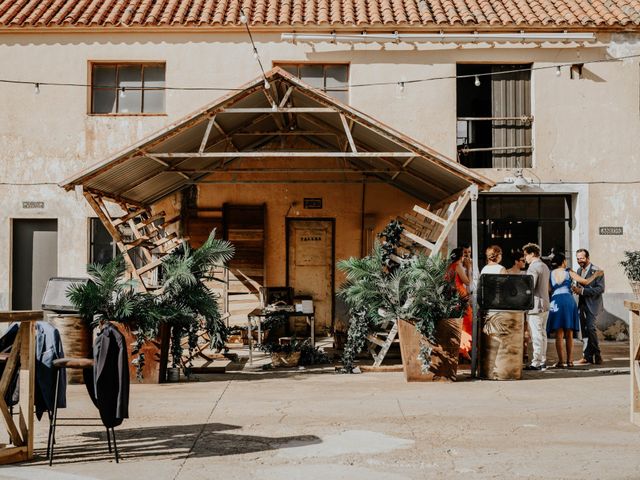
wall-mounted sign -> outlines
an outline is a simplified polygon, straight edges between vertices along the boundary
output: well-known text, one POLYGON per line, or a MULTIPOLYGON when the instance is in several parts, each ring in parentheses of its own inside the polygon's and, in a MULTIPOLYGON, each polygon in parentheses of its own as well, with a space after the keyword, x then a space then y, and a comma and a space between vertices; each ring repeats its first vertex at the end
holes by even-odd
POLYGON ((602 235, 623 235, 623 227, 621 226, 602 226, 600 227, 599 228, 599 234, 602 235))
POLYGON ((321 198, 304 198, 304 203, 303 201, 304 209, 322 209, 323 207, 323 199, 321 198))
POLYGON ((27 209, 41 209, 45 208, 45 204, 44 201, 23 201, 22 204, 22 208, 27 209))

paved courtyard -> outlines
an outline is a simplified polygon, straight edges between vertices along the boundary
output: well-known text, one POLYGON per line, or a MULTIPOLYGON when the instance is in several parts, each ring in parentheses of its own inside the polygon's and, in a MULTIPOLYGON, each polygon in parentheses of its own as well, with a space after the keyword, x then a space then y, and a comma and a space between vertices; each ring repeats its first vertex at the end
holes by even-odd
POLYGON ((107 452, 105 432, 82 385, 69 386, 69 408, 62 411, 54 466, 50 468, 43 457, 47 430, 45 419, 38 426, 36 442, 37 458, 28 465, 1 467, 0 478, 62 480, 99 479, 243 479, 270 480, 301 479, 380 480, 461 478, 640 479, 640 428, 629 423, 629 378, 624 346, 614 344, 606 350, 603 367, 528 373, 522 382, 470 381, 464 372, 456 384, 406 384, 401 373, 367 373, 359 375, 336 375, 330 368, 263 372, 259 370, 204 376, 199 381, 177 384, 131 386, 130 418, 116 430, 122 459, 118 465, 107 452))

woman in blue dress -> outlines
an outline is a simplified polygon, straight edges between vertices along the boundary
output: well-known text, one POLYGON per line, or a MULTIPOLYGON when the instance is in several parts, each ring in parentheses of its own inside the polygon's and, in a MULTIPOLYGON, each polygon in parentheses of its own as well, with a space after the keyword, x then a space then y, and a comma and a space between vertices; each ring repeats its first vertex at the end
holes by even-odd
POLYGON ((553 258, 551 263, 552 269, 550 279, 551 300, 547 326, 548 337, 555 336, 555 343, 558 357, 558 361, 552 368, 565 368, 565 363, 562 348, 563 339, 566 347, 566 367, 573 367, 572 356, 573 339, 574 333, 580 332, 580 323, 578 309, 571 290, 572 280, 584 286, 589 284, 598 277, 605 273, 602 271, 598 271, 588 279, 585 279, 567 267, 565 255, 558 253, 553 258))

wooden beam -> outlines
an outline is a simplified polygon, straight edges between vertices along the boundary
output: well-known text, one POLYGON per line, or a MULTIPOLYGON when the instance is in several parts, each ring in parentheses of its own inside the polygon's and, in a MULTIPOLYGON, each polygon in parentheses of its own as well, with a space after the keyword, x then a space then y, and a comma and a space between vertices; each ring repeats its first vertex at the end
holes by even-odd
POLYGON ((434 244, 416 235, 405 230, 403 230, 402 235, 408 238, 414 242, 432 251, 434 250, 435 246, 434 244))
MULTIPOLYGON (((11 382, 14 372, 18 368, 18 364, 22 342, 22 338, 25 331, 21 325, 19 328, 14 341, 12 345, 10 354, 5 366, 0 382, 0 411, 3 415, 8 432, 11 439, 11 443, 16 446, 22 446, 26 443, 17 428, 10 413, 9 408, 5 400, 5 395, 11 382)), ((30 373, 35 375, 35 371, 30 373)))
POLYGON ((413 206, 413 211, 425 217, 429 218, 429 219, 442 225, 446 225, 447 221, 447 220, 444 219, 426 209, 423 208, 417 205, 413 206))
POLYGON ((204 152, 205 147, 207 142, 208 141, 211 130, 212 127, 215 122, 215 115, 211 117, 210 117, 208 122, 198 151, 201 153, 204 152))
POLYGON ((148 211, 146 208, 140 208, 123 216, 118 218, 113 221, 113 225, 116 227, 126 222, 131 219, 133 219, 138 216, 148 211))
POLYGON ((341 122, 342 124, 352 152, 357 152, 357 151, 354 140, 352 136, 350 128, 347 122, 345 117, 341 112, 340 116, 341 122))
POLYGON ((146 287, 142 279, 138 274, 134 263, 126 249, 119 230, 114 226, 111 220, 101 208, 91 192, 85 191, 84 195, 87 201, 103 224, 116 243, 118 248, 123 255, 125 262, 131 271, 134 277, 139 283, 141 287, 146 290, 146 287))
POLYGON ((202 153, 196 152, 165 153, 156 155, 161 158, 224 158, 232 156, 239 158, 344 158, 377 158, 381 157, 400 158, 407 158, 415 155, 409 152, 374 152, 370 151, 364 152, 330 152, 316 151, 312 152, 292 151, 243 151, 239 152, 206 152, 202 153))
POLYGON ((220 113, 229 114, 263 113, 339 113, 336 109, 331 108, 317 107, 279 107, 275 109, 271 107, 261 107, 255 108, 225 108, 220 110, 220 113))
POLYGON ((338 136, 336 133, 323 131, 295 130, 293 131, 266 131, 244 132, 238 132, 231 135, 235 136, 338 136))
POLYGON ((451 215, 448 217, 447 222, 437 241, 433 250, 432 251, 432 255, 437 254, 443 246, 450 231, 463 211, 470 199, 471 194, 469 189, 467 189, 463 196, 458 200, 455 208, 451 215))
POLYGON ((294 87, 293 86, 289 86, 289 87, 285 93, 278 106, 280 107, 278 108, 284 108, 288 100, 294 89, 294 87))
POLYGON ((152 160, 156 162, 165 167, 168 167, 169 165, 170 164, 158 158, 154 155, 150 154, 146 152, 141 152, 142 156, 143 156, 152 160))

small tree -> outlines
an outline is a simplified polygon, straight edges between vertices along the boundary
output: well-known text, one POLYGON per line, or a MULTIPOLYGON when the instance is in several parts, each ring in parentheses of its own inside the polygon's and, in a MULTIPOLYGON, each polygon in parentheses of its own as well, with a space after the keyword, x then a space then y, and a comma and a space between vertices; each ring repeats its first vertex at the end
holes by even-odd
POLYGON ((196 250, 192 250, 186 241, 162 261, 162 288, 156 300, 162 312, 163 321, 170 326, 171 350, 173 366, 178 367, 183 353, 182 338, 188 335, 188 347, 191 352, 197 347, 198 331, 204 329, 211 338, 210 348, 219 350, 223 348, 229 332, 223 321, 216 295, 206 286, 205 281, 213 278, 210 273, 214 267, 223 265, 231 259, 235 249, 229 242, 214 238, 215 229, 203 245, 196 250))

